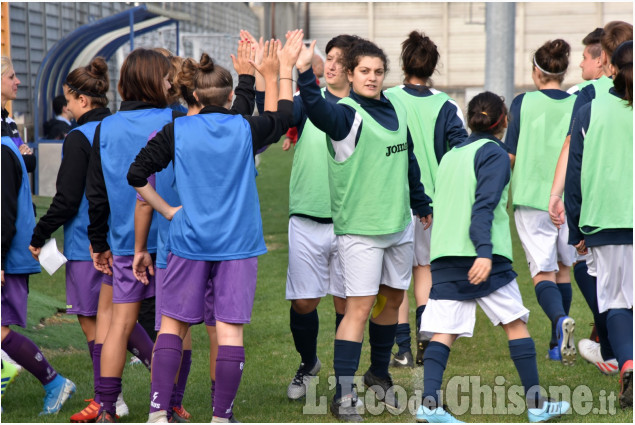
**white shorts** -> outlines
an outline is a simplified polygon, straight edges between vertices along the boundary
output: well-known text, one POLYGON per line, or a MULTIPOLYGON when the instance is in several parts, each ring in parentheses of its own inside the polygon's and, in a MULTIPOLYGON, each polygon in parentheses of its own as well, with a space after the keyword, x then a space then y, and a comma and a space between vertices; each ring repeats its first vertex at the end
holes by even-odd
POLYGON ((289 259, 286 286, 286 300, 321 298, 328 294, 340 297, 345 297, 344 283, 337 245, 337 240, 332 223, 319 223, 311 219, 295 216, 291 216, 289 222, 288 232, 289 246, 289 259))
POLYGON ((576 251, 574 247, 568 244, 568 227, 566 223, 559 229, 552 223, 548 212, 528 207, 518 206, 515 210, 514 214, 517 231, 526 255, 527 260, 532 278, 541 272, 555 272, 559 271, 558 262, 566 266, 571 266, 576 258, 576 251))
POLYGON ((337 235, 342 268, 346 290, 346 296, 368 296, 378 294, 380 284, 397 289, 407 290, 410 284, 412 269, 414 225, 410 222, 404 231, 395 233, 375 236, 353 235, 337 235))
POLYGON ((430 338, 436 333, 458 335, 458 337, 472 337, 476 319, 476 304, 481 307, 494 326, 501 324, 507 324, 519 319, 527 323, 529 316, 529 311, 523 304, 521 295, 515 278, 513 281, 484 297, 467 300, 450 300, 430 299, 422 316, 420 331, 430 338))
POLYGON ((412 219, 414 226, 414 248, 413 267, 422 266, 430 266, 430 246, 432 225, 426 230, 424 230, 424 226, 416 215, 412 215, 412 219))
POLYGON ((589 253, 593 260, 589 268, 589 274, 593 271, 597 277, 597 296, 599 312, 602 313, 610 309, 633 309, 633 245, 603 245, 605 246, 589 247, 589 253))

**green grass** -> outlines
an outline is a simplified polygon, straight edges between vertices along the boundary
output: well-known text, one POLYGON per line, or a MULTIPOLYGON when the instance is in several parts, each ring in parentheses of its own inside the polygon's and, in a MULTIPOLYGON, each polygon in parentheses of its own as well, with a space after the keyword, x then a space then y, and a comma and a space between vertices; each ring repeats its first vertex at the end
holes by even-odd
MULTIPOLYGON (((286 388, 299 363, 299 357, 295 351, 288 324, 289 303, 284 299, 288 248, 287 239, 288 184, 292 154, 281 150, 280 145, 273 145, 262 157, 258 182, 265 237, 270 252, 259 259, 259 278, 251 324, 245 330, 246 363, 234 410, 237 418, 244 422, 336 422, 327 412, 333 389, 329 382, 332 372, 334 321, 332 302, 329 296, 319 305, 320 325, 318 353, 323 365, 317 390, 317 414, 303 414, 303 410, 312 411, 302 402, 290 402, 286 396, 286 388)), ((70 415, 82 409, 87 404, 82 399, 92 397, 92 370, 84 337, 74 316, 59 315, 58 310, 65 307, 64 271, 60 270, 52 277, 45 272, 31 278, 27 330, 15 329, 27 335, 41 347, 54 368, 77 383, 78 391, 56 417, 38 417, 44 393, 39 382, 25 371, 10 386, 2 403, 4 410, 2 422, 67 422, 70 415)), ((555 422, 633 422, 632 409, 622 411, 615 401, 607 414, 594 414, 591 408, 601 408, 600 399, 619 392, 618 378, 601 375, 594 366, 581 359, 571 368, 544 359, 550 335, 550 324, 537 303, 521 246, 513 229, 515 268, 525 304, 531 311, 529 330, 536 343, 538 367, 543 387, 566 385, 573 392, 578 387, 586 385, 593 396, 588 415, 584 413, 576 401, 580 401, 580 388, 563 398, 574 401, 577 411, 555 422)), ((480 377, 480 384, 492 386, 504 377, 503 385, 493 390, 495 395, 508 386, 521 384, 509 354, 503 329, 494 328, 482 312, 478 310, 475 337, 459 339, 453 347, 443 383, 455 383, 460 376, 480 377)), ((183 404, 197 422, 209 422, 211 415, 209 391, 208 341, 204 327, 196 326, 193 330, 194 347, 192 368, 183 404)), ((121 422, 145 422, 147 418, 150 382, 149 373, 141 366, 126 366, 123 377, 124 395, 132 413, 121 422)), ((576 336, 588 337, 592 317, 575 283, 571 314, 577 321, 576 336)), ((413 403, 422 387, 422 367, 411 370, 392 370, 394 381, 406 390, 413 403)), ((526 414, 479 414, 476 402, 459 419, 470 422, 527 422, 526 414)), ((376 415, 366 414, 367 422, 413 422, 413 418, 407 410, 398 416, 385 412, 376 415)), ((359 369, 360 376, 369 365, 369 349, 366 336, 359 369)), ((50 198, 35 198, 39 218, 50 204, 50 198)), ((456 407, 457 396, 448 395, 445 402, 452 408, 456 407)), ((62 247, 62 231, 55 233, 58 246, 62 247)), ((414 314, 414 303, 411 307, 411 318, 414 314)))

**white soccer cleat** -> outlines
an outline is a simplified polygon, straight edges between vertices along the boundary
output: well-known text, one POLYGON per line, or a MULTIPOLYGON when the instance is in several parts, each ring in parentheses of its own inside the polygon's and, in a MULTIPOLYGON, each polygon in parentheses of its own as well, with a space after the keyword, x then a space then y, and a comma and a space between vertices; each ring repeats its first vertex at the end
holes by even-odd
POLYGON ((605 375, 611 375, 618 374, 620 370, 617 360, 615 359, 604 360, 601 354, 601 348, 600 344, 590 340, 591 339, 581 339, 578 343, 579 352, 581 357, 593 364, 605 375))

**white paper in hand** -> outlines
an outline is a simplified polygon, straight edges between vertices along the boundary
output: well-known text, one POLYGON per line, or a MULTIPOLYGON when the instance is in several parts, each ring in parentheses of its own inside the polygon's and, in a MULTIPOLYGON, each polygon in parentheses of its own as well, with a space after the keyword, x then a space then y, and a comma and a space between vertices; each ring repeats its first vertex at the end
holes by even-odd
POLYGON ((39 256, 39 260, 42 267, 51 275, 55 273, 59 268, 67 262, 66 258, 57 248, 56 242, 54 238, 51 238, 42 248, 39 256))

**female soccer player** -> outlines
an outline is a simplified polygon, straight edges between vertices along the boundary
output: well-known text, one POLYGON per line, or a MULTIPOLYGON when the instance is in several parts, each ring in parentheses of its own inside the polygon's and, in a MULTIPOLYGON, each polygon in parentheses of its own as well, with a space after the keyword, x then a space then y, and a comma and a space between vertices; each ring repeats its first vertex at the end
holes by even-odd
POLYGON ((300 73, 298 84, 307 115, 313 124, 330 137, 328 163, 331 208, 346 290, 346 312, 337 331, 334 347, 334 369, 337 380, 336 392, 330 407, 335 417, 350 421, 362 421, 355 407, 357 398, 353 388, 353 378, 358 367, 365 324, 373 310, 369 325, 371 352, 371 366, 364 376, 365 386, 379 388, 378 398, 389 406, 399 408, 388 367, 397 323, 398 310, 411 279, 414 228, 410 211, 411 207, 428 228, 432 220, 430 202, 424 191, 406 120, 406 113, 398 103, 391 104, 381 92, 388 60, 383 51, 369 40, 359 40, 348 49, 343 62, 352 89, 350 95, 333 104, 324 99, 310 67, 315 40, 309 48, 304 48, 296 65, 300 73))
MULTIPOLYGON (((153 219, 158 221, 157 254, 155 268, 156 318, 155 329, 159 331, 161 323, 161 304, 163 300, 163 287, 169 251, 167 247, 169 221, 160 215, 146 214, 135 217, 135 226, 149 228, 150 224, 153 219)), ((250 115, 254 110, 254 84, 253 67, 249 64, 250 52, 250 46, 241 44, 241 54, 234 56, 234 67, 239 76, 239 81, 235 91, 235 100, 229 112, 250 115)), ((192 345, 191 334, 189 329, 183 341, 183 355, 178 377, 167 412, 168 420, 172 418, 179 422, 189 419, 190 415, 182 406, 182 401, 191 364, 192 345)), ((180 103, 178 99, 183 98, 188 106, 187 115, 196 115, 203 107, 193 95, 193 74, 199 65, 189 57, 188 64, 185 69, 180 65, 173 81, 173 87, 177 88, 180 94, 178 98, 172 97, 173 104, 180 103)), ((174 169, 172 163, 164 171, 150 177, 150 181, 154 180, 153 186, 163 199, 170 204, 175 205, 181 204, 178 195, 174 187, 174 169)), ((135 240, 136 249, 133 265, 133 271, 137 279, 144 283, 149 283, 147 270, 152 274, 153 261, 146 248, 147 240, 135 240)), ((210 361, 215 364, 217 348, 215 333, 215 321, 212 316, 207 322, 211 342, 210 355, 210 361)), ((215 382, 215 370, 211 370, 212 388, 215 382)), ((155 136, 156 132, 152 133, 150 139, 155 136)), ((138 200, 144 200, 137 194, 138 200)), ((175 61, 171 59, 173 67, 175 61)))
MULTIPOLYGON (((467 137, 463 115, 455 102, 447 94, 431 88, 433 74, 440 56, 435 43, 421 32, 412 31, 402 45, 401 59, 404 76, 404 85, 385 90, 385 94, 391 102, 400 102, 408 114, 408 127, 413 138, 414 150, 421 172, 421 180, 428 196, 434 199, 435 181, 438 164, 445 153, 467 137)), ((413 222, 415 227, 413 268, 414 284, 414 293, 417 307, 416 314, 417 349, 416 364, 422 364, 423 354, 427 341, 419 331, 421 316, 425 308, 432 283, 430 271, 430 229, 424 231, 422 223, 413 214, 413 222)), ((413 360, 410 345, 409 305, 407 291, 399 311, 399 319, 395 337, 398 348, 391 365, 397 367, 413 367, 413 360)))
POLYGON ((505 142, 510 155, 513 172, 511 184, 516 227, 525 252, 538 301, 551 322, 552 335, 548 353, 549 359, 561 361, 565 365, 574 365, 576 352, 573 336, 575 321, 568 316, 572 297, 570 278, 570 269, 575 259, 575 251, 567 242, 568 235, 565 227, 559 229, 551 222, 548 211, 548 198, 560 151, 567 132, 575 97, 561 90, 561 84, 568 67, 570 47, 563 39, 545 42, 533 55, 532 78, 538 91, 524 93, 515 98, 510 109, 510 123, 505 142))
MULTIPOLYGON (((212 311, 215 316, 218 348, 213 406, 213 422, 228 422, 233 420, 232 406, 240 381, 245 360, 243 344, 243 327, 250 319, 256 284, 257 256, 266 252, 262 231, 255 180, 254 154, 258 149, 279 139, 289 127, 292 110, 291 72, 302 43, 302 31, 296 31, 277 53, 280 60, 280 99, 277 112, 266 112, 260 117, 233 115, 226 109, 232 101, 232 78, 228 71, 213 63, 205 53, 195 70, 191 88, 195 97, 204 107, 198 115, 179 118, 159 132, 138 155, 128 173, 129 182, 152 206, 171 222, 169 234, 170 251, 163 290, 173 295, 169 304, 162 303, 161 327, 153 355, 153 373, 149 421, 164 421, 171 391, 179 366, 182 349, 182 340, 190 324, 203 322, 212 311), (148 176, 165 168, 172 160, 174 164, 175 183, 183 206, 173 207, 166 203, 147 182, 148 176), (196 134, 197 144, 187 143, 196 134)), ((267 53, 259 70, 265 77, 267 95, 277 95, 278 61, 276 57, 276 41, 264 45, 267 53)))
POLYGON ((424 354, 424 386, 421 405, 416 415, 417 422, 458 422, 450 413, 445 411, 440 396, 441 385, 451 346, 458 337, 472 337, 475 322, 476 304, 480 305, 494 326, 501 325, 508 337, 510 354, 518 372, 525 392, 530 422, 541 422, 563 414, 570 408, 568 402, 555 403, 541 398, 534 343, 528 332, 526 324, 529 312, 524 306, 512 266, 512 247, 508 216, 506 211, 508 187, 510 179, 510 160, 499 138, 507 126, 507 112, 503 100, 492 92, 485 92, 474 97, 468 104, 468 124, 472 132, 468 139, 455 147, 443 157, 437 173, 435 197, 435 222, 431 237, 431 268, 433 283, 428 304, 422 318, 421 330, 433 336, 424 354))
MULTIPOLYGON (((75 384, 61 375, 51 366, 38 347, 28 338, 10 329, 11 324, 26 327, 29 274, 40 273, 40 265, 30 254, 28 248, 32 230, 35 225, 35 218, 32 205, 31 192, 27 170, 22 154, 12 138, 12 131, 3 119, 1 130, 1 151, 2 204, 1 280, 2 284, 1 299, 2 316, 1 329, 1 337, 2 349, 21 366, 36 377, 43 386, 46 392, 42 414, 46 415, 57 413, 76 390, 75 384)), ((15 76, 11 69, 7 74, 15 76)), ((3 94, 5 89, 3 71, 3 94)), ((17 83, 14 87, 17 93, 17 83)))
MULTIPOLYGON (((93 262, 97 269, 113 277, 113 306, 112 319, 103 346, 101 356, 101 375, 98 391, 101 404, 98 421, 114 421, 116 396, 121 392, 121 377, 125 360, 125 349, 129 339, 138 347, 136 355, 149 367, 153 342, 137 321, 141 300, 154 296, 154 282, 147 286, 140 284, 134 276, 132 270, 135 238, 134 213, 136 208, 151 208, 147 205, 136 203, 136 192, 126 185, 125 175, 128 167, 151 133, 174 119, 173 111, 167 107, 169 61, 160 53, 140 48, 130 53, 122 66, 119 84, 119 91, 123 101, 119 112, 104 119, 96 129, 87 177, 86 194, 89 204, 89 218, 88 235, 93 251, 93 262)), ((148 250, 153 253, 156 249, 156 229, 153 225, 148 238, 148 250)))
MULTIPOLYGON (((38 257, 45 242, 57 228, 64 225, 64 253, 68 260, 66 264, 66 279, 67 313, 76 315, 86 337, 93 365, 95 393, 99 380, 99 366, 100 358, 95 349, 95 345, 99 344, 97 352, 103 343, 110 323, 112 310, 112 278, 95 269, 91 257, 87 233, 88 217, 88 202, 84 194, 86 177, 91 150, 96 127, 105 117, 111 115, 106 95, 109 88, 109 78, 107 64, 103 58, 97 57, 88 66, 77 68, 68 75, 63 88, 69 110, 77 120, 79 127, 68 133, 64 141, 62 151, 62 160, 56 181, 56 193, 46 214, 41 218, 33 232, 29 248, 34 257, 38 257)), ((96 418, 99 405, 99 399, 91 401, 88 407, 71 417, 71 422, 84 422, 96 418)), ((123 414, 123 400, 118 412, 123 414)))
POLYGON ((590 253, 590 257, 587 261, 590 275, 597 277, 597 300, 599 313, 606 313, 608 338, 620 368, 620 403, 622 407, 632 406, 633 336, 633 186, 633 45, 631 40, 618 46, 613 54, 611 62, 615 76, 614 87, 607 95, 598 97, 580 109, 576 116, 572 131, 565 186, 565 206, 570 234, 569 241, 582 254, 590 253))

